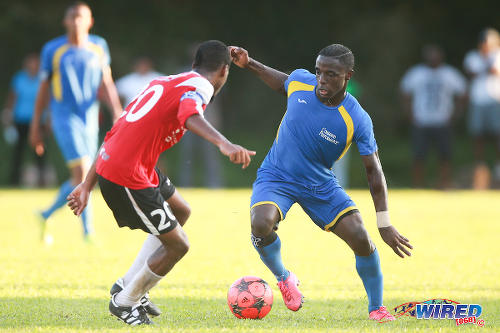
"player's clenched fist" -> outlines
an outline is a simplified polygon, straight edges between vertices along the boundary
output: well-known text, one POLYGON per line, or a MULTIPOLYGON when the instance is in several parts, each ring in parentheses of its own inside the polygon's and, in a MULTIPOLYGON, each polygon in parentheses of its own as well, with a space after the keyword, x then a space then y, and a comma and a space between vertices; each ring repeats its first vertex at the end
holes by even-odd
POLYGON ((232 46, 230 46, 230 53, 233 63, 235 64, 239 67, 244 68, 248 65, 249 61, 249 58, 248 51, 240 47, 232 46))
POLYGON ((223 142, 219 147, 222 154, 229 157, 230 161, 235 164, 242 164, 242 168, 244 169, 250 164, 251 160, 251 156, 253 156, 257 153, 255 151, 251 151, 241 146, 227 142, 223 142))

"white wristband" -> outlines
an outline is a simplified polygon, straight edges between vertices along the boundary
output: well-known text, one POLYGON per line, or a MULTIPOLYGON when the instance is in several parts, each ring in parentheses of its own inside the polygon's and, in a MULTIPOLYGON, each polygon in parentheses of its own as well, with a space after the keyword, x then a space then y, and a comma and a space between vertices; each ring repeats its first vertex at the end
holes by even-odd
POLYGON ((389 213, 388 211, 378 211, 380 212, 376 212, 377 222, 377 226, 378 228, 382 228, 391 226, 390 220, 389 213))

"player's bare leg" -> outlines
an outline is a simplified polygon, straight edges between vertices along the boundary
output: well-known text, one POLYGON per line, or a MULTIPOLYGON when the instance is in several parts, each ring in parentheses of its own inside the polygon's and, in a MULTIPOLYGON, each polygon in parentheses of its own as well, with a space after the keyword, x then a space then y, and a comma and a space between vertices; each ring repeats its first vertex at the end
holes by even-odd
POLYGON ((191 209, 188 203, 180 194, 176 189, 173 195, 167 200, 166 200, 170 207, 179 224, 182 226, 186 223, 191 213, 191 209))
POLYGON ((187 236, 181 226, 178 223, 175 228, 167 233, 156 236, 160 241, 162 245, 151 255, 140 270, 135 275, 131 281, 127 284, 123 290, 114 296, 115 302, 121 306, 132 306, 138 303, 142 297, 162 279, 187 252, 189 248, 189 244, 187 236))
POLYGON ((333 232, 348 244, 355 254, 356 260, 356 269, 364 285, 369 301, 368 312, 369 310, 369 318, 378 321, 388 321, 396 319, 387 310, 383 305, 382 301, 383 295, 383 277, 381 272, 379 255, 364 226, 360 214, 356 211, 355 213, 345 216, 338 222, 333 232))
POLYGON ((295 274, 286 270, 282 262, 281 255, 281 242, 276 232, 281 217, 278 210, 274 205, 268 204, 264 204, 253 207, 251 211, 251 218, 252 240, 254 246, 259 254, 261 259, 264 263, 272 272, 278 280, 278 286, 282 294, 285 304, 290 310, 295 311, 299 310, 303 302, 303 296, 298 289, 299 282, 295 274))
MULTIPOLYGON (((156 250, 162 246, 162 243, 159 238, 153 235, 149 234, 144 242, 142 247, 129 269, 123 277, 118 279, 113 285, 110 291, 111 296, 112 295, 119 292, 127 285, 131 282, 135 275, 144 265, 146 261, 156 250)), ((191 213, 191 210, 189 205, 176 189, 173 195, 167 200, 166 200, 170 207, 178 222, 181 226, 185 224, 191 213)), ((161 311, 150 299, 148 293, 147 293, 139 300, 144 307, 149 315, 156 316, 160 315, 161 311)))

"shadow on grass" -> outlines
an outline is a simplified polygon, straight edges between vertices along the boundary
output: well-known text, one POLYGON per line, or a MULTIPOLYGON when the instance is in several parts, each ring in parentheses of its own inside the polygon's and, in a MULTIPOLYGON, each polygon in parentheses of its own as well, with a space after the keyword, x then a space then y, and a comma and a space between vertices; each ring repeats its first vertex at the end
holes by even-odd
MULTIPOLYGON (((173 297, 153 299, 163 311, 162 316, 153 319, 159 328, 182 330, 207 329, 243 330, 260 329, 280 329, 280 331, 295 331, 301 329, 367 329, 388 328, 393 329, 418 328, 446 328, 455 327, 454 320, 418 320, 414 318, 404 317, 395 322, 381 324, 367 320, 366 299, 336 299, 307 301, 299 312, 288 311, 279 297, 275 294, 275 301, 272 309, 268 316, 262 320, 240 320, 233 317, 228 308, 225 299, 217 298, 173 297)), ((0 328, 14 328, 23 329, 38 328, 97 329, 126 328, 125 324, 110 315, 107 309, 109 300, 102 298, 36 298, 23 297, 19 298, 0 298, 3 310, 0 314, 0 328)), ((486 327, 498 326, 499 300, 491 300, 481 303, 485 314, 489 312, 491 316, 484 316, 486 327)), ((401 304, 409 300, 399 299, 388 299, 387 304, 401 304)))

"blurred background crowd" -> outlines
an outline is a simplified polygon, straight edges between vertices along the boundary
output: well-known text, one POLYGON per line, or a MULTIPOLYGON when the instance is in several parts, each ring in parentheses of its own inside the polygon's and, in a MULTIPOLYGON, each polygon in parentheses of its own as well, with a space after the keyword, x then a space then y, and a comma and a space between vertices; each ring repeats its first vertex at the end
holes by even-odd
MULTIPOLYGON (((348 88, 373 119, 382 161, 389 187, 441 188, 500 188, 500 41, 498 16, 500 5, 499 1, 482 1, 480 6, 467 1, 357 1, 349 2, 327 1, 254 1, 250 2, 218 1, 108 1, 87 1, 93 12, 95 23, 91 31, 105 38, 109 44, 113 74, 124 107, 155 76, 189 71, 194 48, 200 40, 214 39, 246 48, 253 57, 286 73, 298 67, 313 71, 316 56, 320 48, 333 43, 343 43, 353 51, 356 59, 354 78, 348 88)), ((4 42, 0 56, 0 102, 3 106, 0 146, 0 186, 54 186, 67 178, 67 171, 51 134, 50 109, 46 110, 43 120, 47 146, 43 156, 34 154, 27 139, 38 83, 39 52, 45 42, 64 33, 62 20, 68 1, 21 1, 0 3, 0 37, 4 42)), ((178 186, 231 187, 249 187, 255 177, 255 172, 270 146, 286 106, 286 100, 273 92, 255 78, 233 66, 227 85, 207 110, 206 117, 233 141, 258 151, 251 167, 242 173, 222 158, 215 148, 205 144, 194 135, 185 136, 179 145, 162 156, 160 165, 178 186)), ((356 148, 352 148, 335 168, 335 173, 345 187, 366 187, 365 175, 356 148)), ((101 140, 111 125, 108 113, 101 111, 100 134, 101 140)))

